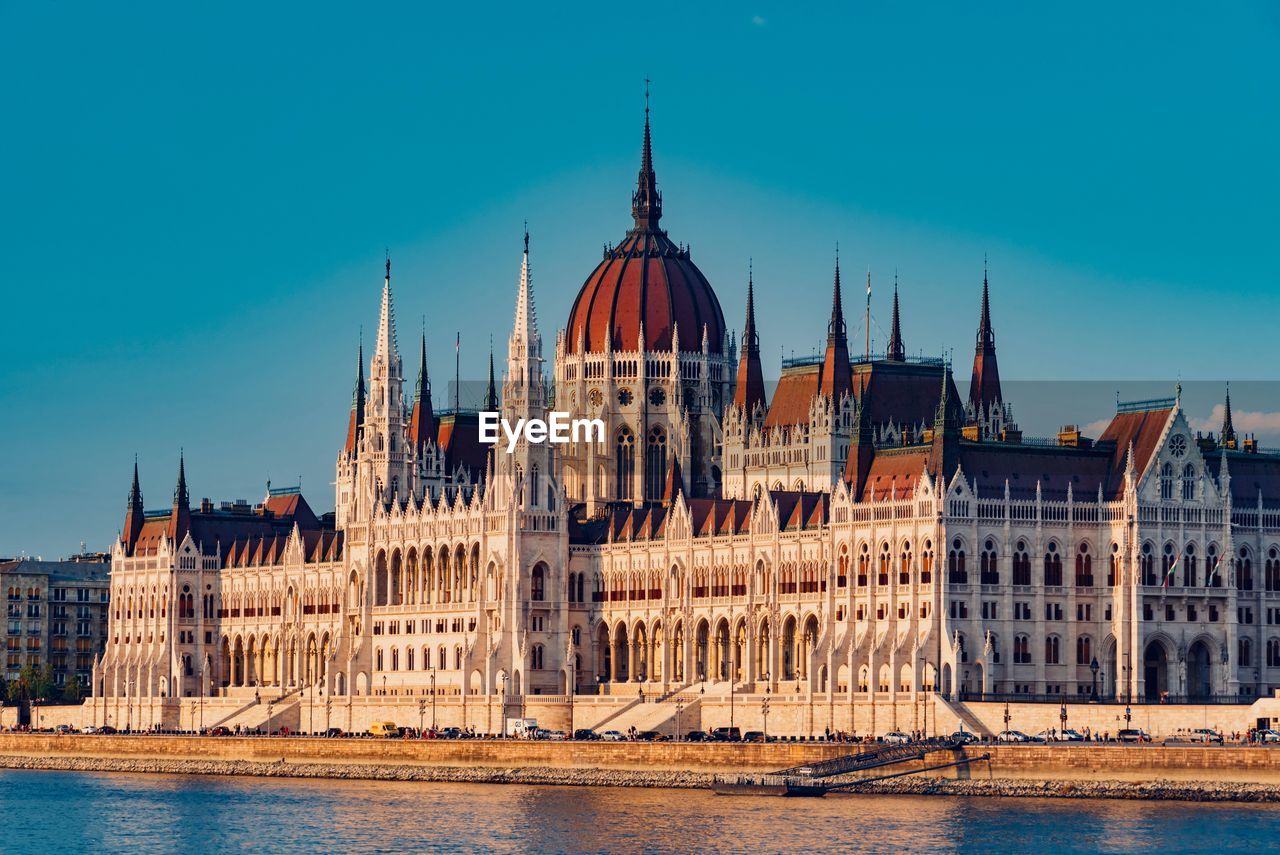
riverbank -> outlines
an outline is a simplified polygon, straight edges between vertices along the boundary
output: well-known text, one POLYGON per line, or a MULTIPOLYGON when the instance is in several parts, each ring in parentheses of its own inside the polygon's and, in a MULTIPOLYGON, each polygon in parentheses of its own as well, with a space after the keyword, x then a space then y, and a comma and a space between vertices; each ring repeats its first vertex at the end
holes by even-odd
MULTIPOLYGON (((80 756, 39 757, 0 755, 0 768, 19 770, 160 774, 475 784, 503 784, 662 789, 707 789, 714 776, 708 773, 611 769, 574 769, 542 767, 489 768, 400 764, 304 763, 278 761, 138 759, 80 756)), ((1205 802, 1267 803, 1280 801, 1280 786, 1234 782, 1153 780, 1149 781, 1036 781, 1001 778, 948 779, 917 776, 868 783, 848 790, 845 794, 1029 798, 1106 799, 1205 802)))

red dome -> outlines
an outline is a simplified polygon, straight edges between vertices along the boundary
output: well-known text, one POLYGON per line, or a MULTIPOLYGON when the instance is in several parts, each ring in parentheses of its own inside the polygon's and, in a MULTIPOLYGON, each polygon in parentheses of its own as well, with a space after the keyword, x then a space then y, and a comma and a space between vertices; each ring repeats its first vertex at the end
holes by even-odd
POLYGON ((711 285, 691 260, 687 249, 676 246, 658 226, 662 211, 652 164, 649 122, 646 114, 642 163, 632 207, 635 226, 620 244, 605 251, 604 259, 586 280, 575 301, 568 320, 566 348, 570 352, 604 352, 608 346, 617 351, 640 350, 639 334, 643 322, 646 351, 670 351, 674 330, 678 327, 681 351, 700 351, 705 326, 710 352, 719 354, 724 351, 725 323, 720 305, 711 285))

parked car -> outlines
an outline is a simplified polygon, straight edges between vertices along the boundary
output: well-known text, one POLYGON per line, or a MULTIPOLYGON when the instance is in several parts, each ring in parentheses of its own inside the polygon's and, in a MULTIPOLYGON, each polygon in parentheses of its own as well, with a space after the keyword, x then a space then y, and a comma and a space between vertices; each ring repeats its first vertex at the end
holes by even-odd
POLYGON ((1014 730, 1003 730, 997 736, 997 741, 1004 743, 1030 743, 1034 741, 1032 737, 1020 731, 1014 730))
POLYGON ((979 737, 975 734, 967 731, 962 730, 954 733, 950 736, 951 741, 963 745, 973 744, 979 741, 979 737))
POLYGON ((712 730, 710 734, 711 741, 724 742, 736 742, 741 741, 741 732, 739 728, 735 727, 717 727, 712 730))
POLYGON ((699 730, 688 731, 683 740, 690 742, 702 742, 709 741, 709 737, 706 732, 699 730))
POLYGON ((1222 734, 1211 728, 1199 728, 1192 731, 1188 737, 1190 741, 1207 744, 1214 743, 1222 744, 1226 741, 1222 734))
POLYGON ((327 738, 341 738, 346 736, 346 734, 342 729, 335 727, 331 727, 324 732, 323 736, 327 738))
POLYGON ((605 730, 599 737, 604 741, 624 741, 625 739, 624 735, 619 731, 615 730, 605 730))
POLYGON ((53 728, 53 732, 59 734, 69 734, 74 732, 70 724, 60 724, 53 728))
POLYGON ((889 744, 907 744, 911 743, 912 739, 908 734, 898 731, 893 731, 885 734, 882 738, 883 742, 889 744))
POLYGON ((1148 743, 1152 742, 1152 737, 1143 730, 1139 728, 1128 728, 1117 731, 1117 740, 1124 743, 1148 743))
POLYGON ((104 725, 97 729, 97 733, 105 735, 111 735, 118 734, 119 731, 114 727, 109 725, 104 725))
POLYGON ((599 735, 593 730, 588 728, 581 728, 574 731, 573 739, 585 741, 596 741, 600 739, 599 735))
POLYGON ((743 738, 743 742, 762 743, 767 741, 766 735, 761 731, 752 730, 744 733, 743 738))
POLYGON ((99 732, 99 728, 92 725, 86 725, 80 728, 80 734, 95 734, 99 732))
POLYGON ((400 736, 399 729, 394 722, 387 721, 383 722, 375 722, 371 724, 368 730, 369 735, 376 738, 395 738, 400 736))
POLYGON ((1256 736, 1258 741, 1262 743, 1273 743, 1280 742, 1280 731, 1273 729, 1265 729, 1257 732, 1256 736))
POLYGON ((463 734, 460 728, 456 727, 445 727, 436 732, 436 738, 443 739, 459 739, 463 738, 463 734))
POLYGON ((1061 730, 1057 729, 1047 729, 1037 733, 1035 739, 1044 742, 1080 742, 1084 741, 1084 736, 1077 731, 1070 729, 1061 730))

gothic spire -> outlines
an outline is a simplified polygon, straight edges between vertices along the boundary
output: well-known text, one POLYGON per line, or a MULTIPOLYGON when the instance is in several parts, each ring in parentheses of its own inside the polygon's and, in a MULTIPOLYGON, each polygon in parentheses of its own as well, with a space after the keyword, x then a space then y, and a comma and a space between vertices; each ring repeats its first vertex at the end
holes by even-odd
POLYGON ((1229 385, 1228 383, 1225 399, 1223 421, 1220 433, 1220 443, 1223 447, 1230 448, 1235 448, 1237 444, 1237 436, 1234 428, 1233 421, 1229 385))
POLYGON ((538 355, 540 356, 540 335, 538 329, 532 287, 532 279, 529 258, 529 234, 526 223, 524 234, 524 243, 516 310, 512 338, 521 342, 527 347, 531 347, 536 342, 539 347, 538 355))
POLYGON ((895 273, 891 334, 886 353, 887 360, 904 363, 906 359, 905 348, 901 333, 897 277, 895 273))
POLYGON ((832 311, 828 329, 828 345, 834 343, 837 338, 846 339, 846 327, 843 314, 839 260, 837 252, 834 277, 832 311))
POLYGON ((642 157, 638 178, 636 191, 633 195, 632 208, 636 231, 655 231, 662 214, 661 196, 657 189, 656 176, 653 168, 649 108, 649 82, 646 78, 645 99, 645 118, 643 138, 642 157))
POLYGON ((991 321, 989 299, 989 290, 986 263, 984 258, 984 278, 981 310, 969 394, 969 402, 974 412, 980 416, 988 416, 992 409, 1002 403, 1002 396, 995 348, 994 333, 991 321))
POLYGON ((364 379, 363 352, 363 344, 361 339, 358 350, 357 378, 353 394, 352 407, 347 438, 345 446, 346 451, 350 453, 354 452, 360 435, 363 431, 366 397, 366 389, 364 379))
POLYGON ((131 509, 136 508, 141 510, 143 502, 140 486, 138 463, 137 456, 135 455, 132 480, 129 496, 129 506, 131 509))
POLYGON ((420 452, 428 441, 434 441, 436 429, 431 398, 431 391, 426 362, 425 332, 423 332, 421 343, 421 357, 409 430, 410 442, 420 452))
POLYGON ((490 347, 488 383, 484 401, 483 410, 491 412, 495 412, 499 410, 499 406, 497 390, 495 378, 494 355, 491 341, 490 347))
POLYGON ((749 272, 746 317, 740 355, 736 384, 734 392, 734 404, 742 408, 746 417, 750 418, 758 405, 762 407, 766 406, 765 393, 760 355, 759 342, 755 319, 753 285, 753 271, 749 262, 749 272))
POLYGON ((842 301, 839 259, 837 253, 834 278, 832 310, 828 328, 828 334, 820 385, 820 391, 831 399, 833 404, 838 406, 841 395, 852 393, 852 379, 842 301))
POLYGON ((127 554, 132 554, 134 545, 141 533, 145 516, 142 493, 140 485, 137 456, 135 454, 132 483, 130 490, 123 531, 124 545, 127 554))
POLYGON ((173 506, 168 528, 168 534, 175 544, 180 542, 190 529, 190 500, 185 475, 185 454, 180 451, 180 463, 177 484, 175 489, 173 506))
POLYGON ((384 285, 382 293, 379 324, 373 360, 375 363, 381 361, 388 365, 392 376, 399 376, 400 359, 396 339, 395 321, 391 287, 391 263, 388 255, 386 262, 384 285))

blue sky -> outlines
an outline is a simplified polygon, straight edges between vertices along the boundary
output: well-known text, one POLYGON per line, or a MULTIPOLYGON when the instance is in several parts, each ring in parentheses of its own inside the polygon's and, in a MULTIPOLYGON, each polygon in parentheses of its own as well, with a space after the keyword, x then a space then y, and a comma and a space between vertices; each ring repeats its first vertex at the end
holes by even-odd
POLYGON ((1031 433, 1105 418, 1119 383, 1138 394, 1167 394, 1178 376, 1188 384, 1188 406, 1208 418, 1224 380, 1235 380, 1235 404, 1280 445, 1280 396, 1275 379, 1280 177, 1280 5, 1264 4, 984 4, 738 4, 604 5, 252 4, 181 8, 168 4, 5 4, 0 7, 3 197, 0 207, 0 272, 7 322, 0 344, 0 439, 10 456, 0 473, 0 553, 60 554, 108 545, 121 523, 133 454, 139 453, 148 508, 170 503, 179 447, 185 447, 193 496, 260 498, 267 482, 302 484, 317 508, 330 509, 333 462, 346 425, 358 328, 375 324, 384 246, 393 253, 402 350, 411 365, 424 315, 439 406, 461 329, 463 378, 480 376, 490 337, 506 342, 518 269, 522 220, 529 219, 539 318, 550 342, 604 243, 623 236, 638 158, 645 75, 653 79, 654 142, 667 226, 714 283, 731 324, 740 326, 747 259, 753 257, 767 374, 781 352, 809 353, 824 336, 834 244, 853 283, 873 271, 876 315, 885 318, 894 269, 900 278, 907 349, 970 360, 984 255, 989 253, 998 349, 1006 378, 1066 381, 1056 406, 1021 415, 1031 433))

